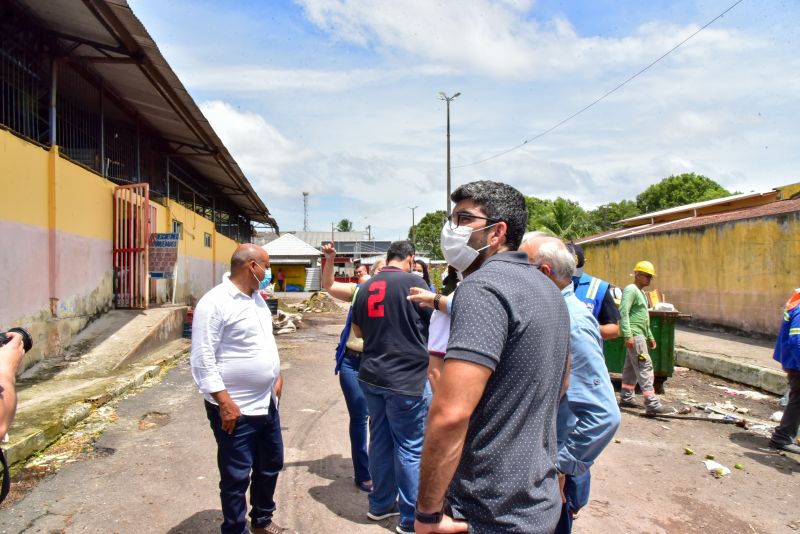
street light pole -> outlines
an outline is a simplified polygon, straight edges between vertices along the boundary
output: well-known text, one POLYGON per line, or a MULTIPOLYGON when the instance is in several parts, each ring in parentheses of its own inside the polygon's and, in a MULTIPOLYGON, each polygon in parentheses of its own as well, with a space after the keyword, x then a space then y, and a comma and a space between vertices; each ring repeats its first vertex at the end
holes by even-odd
POLYGON ((412 212, 412 242, 416 247, 416 238, 415 217, 415 211, 418 207, 419 206, 415 206, 413 207, 409 207, 409 208, 412 212))
POLYGON ((451 178, 450 145, 450 102, 459 96, 462 93, 457 92, 450 97, 448 97, 445 93, 440 91, 439 94, 439 99, 445 101, 447 105, 447 181, 447 203, 446 201, 447 209, 447 215, 450 215, 451 211, 451 178))

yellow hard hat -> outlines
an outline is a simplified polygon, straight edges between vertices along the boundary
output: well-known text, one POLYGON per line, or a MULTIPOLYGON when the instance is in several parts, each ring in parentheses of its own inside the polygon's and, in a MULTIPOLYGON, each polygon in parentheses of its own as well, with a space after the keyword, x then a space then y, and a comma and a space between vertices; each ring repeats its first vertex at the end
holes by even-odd
POLYGON ((656 275, 654 265, 650 262, 645 260, 637 263, 634 268, 634 272, 640 272, 654 276, 656 275))

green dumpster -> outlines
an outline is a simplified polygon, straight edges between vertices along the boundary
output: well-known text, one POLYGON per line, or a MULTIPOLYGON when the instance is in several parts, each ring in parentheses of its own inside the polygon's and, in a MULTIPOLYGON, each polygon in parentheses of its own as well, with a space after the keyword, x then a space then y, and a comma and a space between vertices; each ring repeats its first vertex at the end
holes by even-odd
MULTIPOLYGON (((656 341, 656 348, 648 351, 653 363, 655 379, 655 388, 658 393, 663 393, 663 382, 674 373, 674 355, 675 323, 677 318, 685 315, 675 311, 649 311, 651 330, 656 341)), ((621 375, 624 366, 626 355, 624 340, 621 336, 616 339, 604 341, 604 356, 609 373, 621 375)))

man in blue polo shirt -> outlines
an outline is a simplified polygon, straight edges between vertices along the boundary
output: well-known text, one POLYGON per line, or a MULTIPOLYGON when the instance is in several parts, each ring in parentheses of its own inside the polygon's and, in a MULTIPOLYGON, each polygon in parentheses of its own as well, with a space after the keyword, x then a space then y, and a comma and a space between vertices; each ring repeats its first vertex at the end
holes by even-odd
POLYGON ((431 391, 427 378, 428 355, 427 346, 428 327, 432 310, 406 300, 412 287, 428 289, 420 277, 413 275, 415 247, 410 241, 398 241, 391 244, 387 252, 387 265, 375 276, 362 285, 353 304, 352 327, 356 335, 363 338, 364 344, 358 377, 365 397, 370 418, 369 470, 373 480, 373 490, 369 496, 368 519, 377 520, 400 514, 397 533, 413 533, 414 511, 418 490, 420 457, 431 391))

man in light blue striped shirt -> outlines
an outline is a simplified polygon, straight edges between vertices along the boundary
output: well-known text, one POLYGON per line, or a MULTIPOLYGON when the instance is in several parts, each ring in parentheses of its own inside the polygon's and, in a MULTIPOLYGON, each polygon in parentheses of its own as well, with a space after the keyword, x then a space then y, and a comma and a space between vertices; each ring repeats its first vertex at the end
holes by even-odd
POLYGON ((565 299, 570 317, 570 339, 571 361, 569 387, 559 406, 557 420, 558 451, 557 468, 562 475, 564 503, 556 533, 571 533, 572 522, 578 510, 588 502, 591 465, 611 440, 620 423, 620 413, 604 360, 599 324, 583 303, 575 296, 571 279, 575 266, 575 258, 559 239, 536 232, 530 232, 524 236, 520 250, 527 253, 531 262, 560 288, 565 299))

